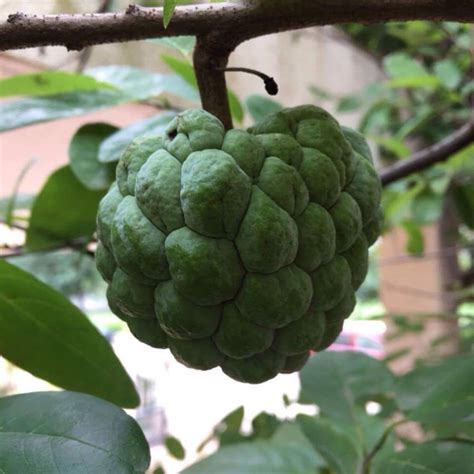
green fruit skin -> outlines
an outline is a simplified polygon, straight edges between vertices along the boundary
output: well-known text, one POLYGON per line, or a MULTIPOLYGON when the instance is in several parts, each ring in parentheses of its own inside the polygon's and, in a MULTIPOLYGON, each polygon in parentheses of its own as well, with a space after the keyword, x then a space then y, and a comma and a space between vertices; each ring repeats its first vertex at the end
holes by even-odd
POLYGON ((312 352, 326 349, 337 337, 355 305, 355 292, 364 281, 368 267, 368 249, 377 239, 381 231, 383 217, 380 206, 381 186, 367 142, 359 133, 342 126, 327 112, 310 104, 272 113, 248 130, 226 130, 217 118, 200 109, 187 110, 172 120, 162 136, 147 135, 136 138, 125 151, 117 166, 117 180, 100 203, 97 220, 98 243, 96 261, 99 272, 108 284, 107 296, 111 310, 127 324, 135 337, 152 347, 169 349, 179 362, 190 368, 208 370, 218 367, 228 376, 240 382, 256 384, 264 382, 281 373, 291 373, 301 369, 312 352))

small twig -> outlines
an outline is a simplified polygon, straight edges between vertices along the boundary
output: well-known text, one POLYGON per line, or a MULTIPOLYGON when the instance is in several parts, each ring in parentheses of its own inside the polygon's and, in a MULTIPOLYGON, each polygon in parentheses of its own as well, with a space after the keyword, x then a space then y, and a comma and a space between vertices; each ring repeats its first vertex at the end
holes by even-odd
POLYGON ((361 469, 360 474, 370 474, 370 464, 373 459, 377 453, 381 449, 382 449, 388 437, 395 428, 400 425, 409 422, 413 420, 403 419, 392 423, 386 427, 384 431, 379 439, 373 447, 365 457, 361 469))
POLYGON ((269 95, 274 95, 278 94, 278 85, 274 79, 274 78, 267 75, 257 70, 241 67, 230 67, 226 68, 218 69, 219 71, 230 72, 242 72, 255 75, 259 77, 264 81, 265 89, 269 95))
POLYGON ((447 160, 456 152, 473 143, 474 141, 474 121, 468 123, 448 137, 436 144, 426 148, 414 154, 410 157, 380 171, 380 176, 383 187, 391 183, 412 174, 423 170, 431 166, 436 163, 447 160))

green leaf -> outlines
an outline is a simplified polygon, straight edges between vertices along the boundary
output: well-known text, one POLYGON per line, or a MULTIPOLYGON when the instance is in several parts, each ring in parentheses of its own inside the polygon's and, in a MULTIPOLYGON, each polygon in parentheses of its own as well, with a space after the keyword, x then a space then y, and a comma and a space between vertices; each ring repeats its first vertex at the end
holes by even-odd
POLYGON ((357 423, 356 405, 360 399, 389 392, 393 385, 393 377, 388 368, 381 362, 362 353, 354 352, 321 352, 312 357, 300 373, 301 384, 300 403, 316 403, 324 415, 344 422, 357 423))
POLYGON ((422 395, 413 410, 409 414, 410 418, 429 425, 433 428, 441 428, 445 432, 449 430, 449 434, 466 434, 474 438, 474 421, 472 417, 474 402, 474 382, 473 378, 465 375, 474 373, 474 353, 455 358, 450 362, 449 360, 439 366, 439 372, 434 369, 434 373, 438 376, 435 383, 422 391, 422 395))
POLYGON ((99 89, 114 89, 114 86, 106 82, 100 82, 89 76, 81 74, 77 74, 61 71, 46 71, 46 72, 16 75, 0 80, 0 97, 28 95, 28 96, 49 95, 78 91, 91 91, 99 89))
POLYGON ((27 250, 34 251, 46 249, 80 238, 89 239, 95 230, 96 222, 96 216, 99 202, 104 193, 103 191, 94 191, 86 189, 75 176, 69 166, 65 166, 54 172, 48 179, 41 191, 37 196, 33 205, 26 238, 27 250))
POLYGON ((420 225, 428 225, 438 220, 441 214, 443 203, 443 195, 434 192, 430 187, 426 187, 425 189, 416 195, 411 204, 411 215, 414 222, 420 225))
POLYGON ((360 447, 356 445, 348 434, 346 434, 328 421, 323 419, 310 417, 305 415, 297 415, 297 421, 306 437, 310 441, 314 448, 325 460, 335 474, 353 474, 359 472, 363 461, 363 457, 360 447))
POLYGON ((334 95, 323 89, 313 85, 310 85, 308 88, 309 92, 313 95, 318 99, 323 100, 329 100, 334 99, 334 95))
POLYGON ((159 134, 163 133, 170 121, 176 116, 176 112, 162 112, 162 113, 135 123, 127 127, 121 129, 106 138, 101 143, 99 148, 98 159, 100 162, 107 163, 118 161, 125 150, 134 139, 140 135, 148 133, 159 134))
POLYGON ((255 123, 261 120, 269 114, 276 112, 282 109, 283 107, 280 103, 274 100, 264 96, 255 94, 248 96, 245 100, 245 105, 255 123))
POLYGON ((175 458, 179 460, 183 460, 185 457, 185 451, 183 446, 181 442, 175 437, 171 436, 167 436, 165 439, 165 445, 169 453, 175 458))
POLYGON ((167 94, 171 94, 188 100, 195 101, 200 100, 196 90, 184 82, 181 78, 174 75, 166 75, 154 73, 137 68, 125 66, 102 66, 86 70, 86 74, 97 81, 109 83, 117 89, 111 90, 107 89, 76 92, 40 97, 29 98, 0 104, 0 131, 8 130, 31 124, 79 115, 128 102, 145 100, 167 94))
POLYGON ((398 453, 385 457, 379 459, 374 466, 373 474, 466 474, 471 473, 474 465, 474 450, 472 446, 468 444, 440 442, 429 442, 412 446, 398 453))
POLYGON ((418 256, 422 255, 424 251, 424 238, 419 226, 415 222, 411 221, 406 221, 402 223, 403 229, 404 229, 407 236, 406 251, 410 254, 418 256))
POLYGON ((121 91, 104 90, 70 93, 44 97, 29 98, 0 104, 0 131, 5 131, 28 125, 62 118, 75 116, 117 105, 126 102, 130 100, 129 96, 121 91))
POLYGON ((163 24, 166 29, 168 25, 171 20, 172 17, 176 6, 176 0, 164 0, 163 11, 163 24))
POLYGON ((38 474, 51 473, 76 474, 88 472, 93 473, 145 473, 150 462, 149 448, 142 431, 136 421, 115 405, 91 396, 72 392, 38 392, 0 398, 0 472, 38 474))
POLYGON ((461 82, 463 77, 463 74, 456 63, 453 59, 447 59, 436 62, 433 67, 433 68, 436 75, 439 79, 442 84, 448 89, 453 90, 457 88, 461 82))
POLYGON ((240 123, 243 121, 244 115, 244 111, 241 103, 237 96, 233 91, 229 89, 228 92, 228 98, 231 115, 233 119, 240 123))
POLYGON ((408 146, 403 143, 403 141, 394 137, 385 137, 371 136, 370 138, 379 145, 385 148, 391 152, 399 158, 405 158, 410 154, 410 150, 408 146))
POLYGON ((162 54, 161 59, 166 63, 169 68, 175 72, 180 76, 190 85, 195 88, 198 87, 196 78, 193 66, 190 62, 186 60, 182 60, 173 56, 166 54, 162 54))
POLYGON ((195 46, 196 42, 196 36, 177 36, 173 37, 167 37, 152 39, 148 41, 159 44, 162 44, 178 51, 186 58, 189 58, 195 46))
POLYGON ((129 66, 122 66, 113 65, 109 66, 101 66, 86 70, 87 74, 101 81, 105 81, 114 85, 129 97, 129 100, 145 100, 151 98, 160 96, 165 93, 170 93, 188 99, 189 97, 189 89, 184 89, 180 83, 178 88, 175 83, 181 81, 174 75, 164 74, 160 74, 129 66))
POLYGON ((181 474, 254 474, 259 472, 277 474, 307 474, 314 473, 319 460, 315 452, 310 447, 297 443, 283 444, 271 441, 262 441, 246 442, 225 446, 209 457, 185 469, 181 474))
POLYGON ((343 113, 352 112, 359 109, 362 105, 362 101, 360 97, 352 95, 348 95, 341 98, 338 102, 337 107, 337 111, 343 113))
POLYGON ((457 186, 452 189, 452 193, 457 212, 463 223, 467 226, 472 230, 474 230, 474 187, 472 182, 468 182, 465 186, 457 186))
POLYGON ((425 187, 424 183, 420 182, 408 189, 397 188, 395 183, 395 189, 391 188, 384 190, 382 197, 382 204, 384 211, 385 220, 392 225, 397 225, 411 217, 411 206, 413 201, 419 193, 421 193, 425 187))
POLYGON ((474 394, 474 381, 465 375, 472 373, 474 366, 474 354, 464 354, 449 358, 437 364, 422 366, 398 378, 395 388, 397 403, 402 410, 416 414, 421 414, 431 410, 435 411, 440 408, 440 405, 449 406, 449 404, 454 403, 471 398, 474 394))
POLYGON ((403 52, 396 52, 398 53, 393 53, 386 56, 383 61, 383 67, 388 76, 392 78, 410 78, 427 76, 428 72, 421 63, 415 60, 409 55, 403 52))
POLYGON ((119 129, 117 127, 104 123, 90 123, 81 127, 74 136, 69 146, 69 154, 70 166, 75 176, 87 189, 94 190, 107 190, 110 185, 115 179, 115 165, 111 164, 103 164, 98 159, 98 153, 102 142, 119 129))
MULTIPOLYGON (((282 422, 270 440, 277 445, 292 446, 290 445, 304 447, 309 451, 313 450, 315 457, 316 465, 316 469, 326 467, 326 462, 322 456, 314 449, 312 444, 303 432, 300 425, 296 422, 282 422)), ((318 472, 317 470, 312 472, 318 472)))
POLYGON ((11 264, 0 260, 0 354, 11 362, 34 375, 66 389, 89 393, 126 407, 138 406, 139 399, 133 384, 108 342, 97 330, 82 312, 57 291, 36 279, 33 275, 11 264))
POLYGON ((431 88, 438 86, 440 82, 437 76, 426 74, 424 75, 408 76, 404 76, 400 77, 390 80, 386 83, 389 87, 396 88, 422 88, 426 87, 431 88))

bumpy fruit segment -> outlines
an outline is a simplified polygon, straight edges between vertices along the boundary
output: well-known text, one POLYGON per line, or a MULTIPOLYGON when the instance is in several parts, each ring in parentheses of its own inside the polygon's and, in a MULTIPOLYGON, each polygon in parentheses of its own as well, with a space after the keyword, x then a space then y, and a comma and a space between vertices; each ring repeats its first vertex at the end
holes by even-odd
POLYGON ((365 138, 357 132, 343 127, 326 111, 309 104, 270 114, 248 130, 226 130, 218 119, 203 110, 187 110, 173 119, 162 136, 147 135, 136 138, 124 153, 117 167, 117 179, 101 202, 97 219, 98 245, 96 255, 97 267, 108 286, 107 297, 112 311, 128 324, 135 337, 152 347, 169 349, 179 362, 191 368, 206 370, 219 367, 230 377, 245 383, 261 383, 281 373, 291 373, 301 369, 312 352, 324 350, 336 339, 355 304, 355 292, 363 282, 368 268, 368 249, 378 237, 382 222, 380 206, 381 187, 365 138))

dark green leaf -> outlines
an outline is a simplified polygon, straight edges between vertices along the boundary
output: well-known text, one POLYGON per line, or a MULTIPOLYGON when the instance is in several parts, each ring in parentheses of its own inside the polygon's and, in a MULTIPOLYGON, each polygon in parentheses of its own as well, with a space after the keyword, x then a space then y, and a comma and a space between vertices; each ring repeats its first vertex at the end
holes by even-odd
POLYGON ((252 474, 261 473, 284 474, 309 474, 314 473, 319 460, 314 450, 308 446, 297 443, 281 443, 270 440, 264 441, 244 442, 223 447, 214 454, 182 471, 182 474, 252 474))
POLYGON ((473 446, 468 444, 430 442, 412 446, 391 456, 380 458, 374 465, 374 474, 470 474, 474 465, 474 451, 473 446))
POLYGON ((474 230, 474 186, 472 182, 468 182, 465 186, 457 186, 452 189, 452 193, 457 212, 463 223, 470 228, 474 230))
POLYGON ((104 193, 103 191, 92 191, 85 188, 75 176, 68 165, 59 169, 52 174, 36 198, 32 210, 26 240, 26 245, 29 250, 40 250, 50 248, 69 241, 80 238, 89 239, 95 229, 98 204, 104 193))
POLYGON ((419 226, 416 222, 410 221, 406 221, 402 223, 403 229, 404 229, 407 236, 406 251, 410 254, 418 256, 422 255, 424 251, 424 238, 419 226))
POLYGON ((360 448, 352 440, 350 436, 339 429, 328 421, 323 419, 310 417, 305 415, 298 415, 297 420, 304 434, 311 443, 313 447, 325 460, 335 474, 353 474, 359 472, 363 461, 362 452, 360 448))
POLYGON ((321 352, 312 357, 300 373, 301 385, 300 402, 305 403, 314 403, 319 406, 322 414, 340 421, 346 421, 350 423, 357 423, 356 412, 356 406, 359 399, 385 393, 391 390, 393 383, 393 376, 383 363, 364 354, 355 352, 321 352))
POLYGON ((144 473, 150 464, 149 448, 142 432, 136 421, 115 405, 88 395, 71 392, 39 392, 0 398, 0 472, 8 473, 49 474, 110 473, 144 473))
POLYGON ((176 116, 176 112, 164 112, 157 115, 135 123, 127 127, 123 128, 109 136, 100 144, 98 156, 98 161, 105 163, 115 162, 119 160, 121 156, 129 144, 137 137, 142 134, 151 133, 159 135, 163 132, 170 121, 176 116))
POLYGON ((112 164, 104 164, 98 161, 98 154, 101 143, 108 137, 118 130, 117 127, 104 123, 90 123, 81 127, 73 137, 69 147, 69 154, 70 166, 77 179, 88 189, 93 190, 106 190, 115 178, 115 166, 112 164))
POLYGON ((163 13, 163 24, 166 29, 168 25, 171 20, 174 10, 176 6, 176 0, 164 0, 163 13))
MULTIPOLYGON (((439 366, 438 371, 433 367, 434 374, 438 376, 435 383, 423 390, 419 402, 409 414, 410 418, 429 425, 434 428, 441 428, 443 432, 450 431, 450 434, 466 434, 474 438, 474 421, 472 417, 474 402, 474 379, 466 375, 474 373, 474 354, 467 354, 445 362, 439 366)), ((399 387, 404 387, 402 383, 399 387)))
POLYGON ((400 408, 406 411, 419 410, 423 407, 428 407, 435 400, 439 400, 444 399, 447 404, 450 400, 457 401, 468 395, 470 390, 474 393, 473 379, 465 376, 474 370, 474 356, 472 353, 449 358, 435 365, 426 365, 416 369, 397 379, 396 390, 397 400, 400 408))
POLYGON ((172 436, 167 436, 165 439, 165 445, 169 453, 175 458, 179 460, 183 460, 185 457, 185 451, 183 446, 181 442, 176 438, 172 436))
POLYGON ((132 382, 109 344, 80 310, 73 305, 62 295, 30 274, 0 259, 0 354, 12 363, 53 384, 68 389, 92 394, 126 407, 137 406, 139 399, 132 382))
POLYGON ((16 75, 0 80, 0 97, 28 95, 28 96, 49 95, 78 91, 90 91, 100 89, 114 89, 114 86, 105 82, 100 82, 89 76, 81 74, 77 74, 61 71, 47 71, 39 73, 16 75))
POLYGON ((274 100, 264 96, 260 95, 249 95, 245 100, 245 105, 251 116, 254 121, 257 122, 261 120, 266 116, 271 113, 277 112, 284 107, 278 102, 274 100))
POLYGON ((313 447, 313 445, 303 432, 298 422, 282 422, 270 440, 275 444, 288 446, 295 445, 303 446, 309 450, 313 450, 315 455, 317 468, 321 468, 326 466, 326 462, 313 447))

